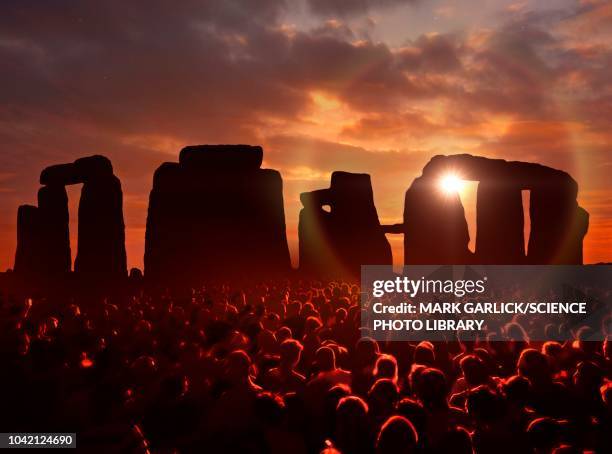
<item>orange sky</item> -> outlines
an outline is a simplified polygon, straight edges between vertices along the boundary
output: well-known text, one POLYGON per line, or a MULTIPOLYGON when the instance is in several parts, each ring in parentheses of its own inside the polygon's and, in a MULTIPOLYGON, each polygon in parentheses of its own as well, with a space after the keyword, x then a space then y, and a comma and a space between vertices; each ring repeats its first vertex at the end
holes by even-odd
MULTIPOLYGON (((110 157, 123 184, 129 266, 142 266, 146 212, 153 171, 162 161, 176 161, 182 145, 202 143, 247 143, 264 145, 264 165, 282 171, 289 241, 295 262, 300 192, 327 187, 333 169, 371 173, 377 207, 382 223, 401 222, 404 192, 433 154, 467 153, 538 162, 568 171, 580 184, 579 203, 590 212, 590 229, 585 241, 585 262, 612 261, 612 79, 612 3, 601 1, 551 1, 299 0, 223 1, 204 0, 123 2, 4 0, 0 12, 0 270, 13 265, 17 205, 35 202, 39 171, 46 166, 97 153, 110 157)), ((70 188, 72 232, 76 232, 75 219, 79 188, 70 188)), ((401 236, 392 236, 396 263, 401 261, 401 236)), ((465 199, 468 212, 472 203, 468 194, 465 199)))

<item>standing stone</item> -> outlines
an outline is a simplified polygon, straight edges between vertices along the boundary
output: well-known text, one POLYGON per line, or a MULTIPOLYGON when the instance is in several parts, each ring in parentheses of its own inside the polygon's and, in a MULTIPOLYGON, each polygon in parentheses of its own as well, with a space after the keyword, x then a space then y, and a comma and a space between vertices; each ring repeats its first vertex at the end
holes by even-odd
POLYGON ((180 152, 179 163, 164 163, 155 173, 148 211, 145 251, 145 276, 151 282, 178 282, 187 284, 200 283, 212 278, 234 278, 267 277, 290 270, 290 261, 286 233, 281 176, 276 170, 260 169, 263 153, 262 148, 243 145, 204 145, 186 147, 180 152))
POLYGON ((525 262, 524 219, 521 188, 501 180, 481 180, 478 186, 477 193, 477 229, 475 259, 479 264, 521 264, 525 262))
POLYGON ((41 246, 39 254, 40 268, 45 275, 51 275, 69 273, 71 269, 71 253, 69 231, 69 214, 67 193, 63 185, 52 184, 39 189, 38 196, 38 204, 41 246))
POLYGON ((300 271, 308 275, 330 274, 334 275, 347 274, 343 270, 342 257, 337 251, 337 238, 339 229, 335 227, 334 218, 330 211, 326 211, 323 207, 331 207, 332 201, 330 188, 300 194, 300 199, 304 207, 299 214, 298 234, 299 240, 299 261, 300 271))
POLYGON ((423 170, 423 175, 415 180, 406 195, 403 231, 405 235, 405 251, 406 263, 451 264, 479 263, 488 264, 582 264, 582 242, 588 228, 588 213, 579 206, 576 201, 578 187, 575 181, 565 172, 538 164, 525 162, 510 162, 499 159, 465 155, 434 156, 423 170), (467 248, 469 236, 459 196, 444 196, 437 186, 440 178, 448 171, 458 174, 465 180, 480 181, 478 192, 476 254, 472 257, 467 248), (524 248, 524 221, 521 190, 530 190, 530 210, 531 230, 526 258, 524 248))
POLYGON ((567 239, 564 245, 564 252, 562 256, 562 262, 568 264, 583 264, 583 240, 588 230, 589 220, 589 213, 581 207, 577 206, 575 212, 572 222, 567 235, 567 239))
POLYGON ((468 226, 464 214, 464 209, 458 194, 445 194, 440 190, 437 178, 420 177, 415 179, 405 196, 404 219, 404 251, 405 263, 422 265, 435 264, 467 264, 472 262, 472 255, 468 248, 469 238, 468 226))
POLYGON ((112 164, 108 158, 98 155, 81 158, 72 163, 55 165, 45 168, 40 174, 40 182, 43 186, 38 192, 38 208, 33 207, 21 208, 18 214, 18 241, 16 257, 16 269, 20 272, 27 272, 29 267, 46 277, 70 272, 71 265, 68 200, 64 185, 83 184, 79 206, 78 250, 75 262, 75 272, 103 277, 127 277, 127 272, 121 184, 113 172, 112 164))
POLYGON ((568 181, 555 186, 547 185, 538 185, 531 190, 530 203, 531 231, 528 249, 528 257, 529 263, 538 264, 571 264, 582 263, 582 241, 588 228, 588 213, 576 204, 576 187, 572 182, 568 181))
POLYGON ((127 277, 127 269, 125 243, 125 230, 122 206, 123 200, 121 184, 118 178, 114 174, 86 179, 82 188, 78 214, 79 223, 78 232, 78 250, 75 262, 75 272, 82 274, 94 274, 119 277, 127 277))
POLYGON ((22 205, 18 207, 17 220, 17 246, 14 267, 14 272, 25 275, 35 275, 40 273, 40 264, 39 257, 41 250, 40 227, 39 211, 37 207, 29 205, 22 205))
POLYGON ((179 164, 166 162, 161 165, 156 171, 153 178, 153 187, 150 193, 146 228, 144 264, 146 276, 157 282, 166 277, 174 265, 174 273, 178 275, 193 267, 195 263, 187 263, 189 251, 189 237, 193 236, 190 232, 189 220, 191 215, 189 192, 179 164))
POLYGON ((391 249, 380 224, 374 202, 370 176, 366 174, 357 174, 345 172, 333 172, 331 180, 330 188, 302 194, 301 199, 304 206, 300 213, 299 230, 300 270, 308 274, 325 277, 341 277, 355 279, 359 279, 361 265, 392 265, 391 249), (323 208, 329 205, 329 212, 323 208))

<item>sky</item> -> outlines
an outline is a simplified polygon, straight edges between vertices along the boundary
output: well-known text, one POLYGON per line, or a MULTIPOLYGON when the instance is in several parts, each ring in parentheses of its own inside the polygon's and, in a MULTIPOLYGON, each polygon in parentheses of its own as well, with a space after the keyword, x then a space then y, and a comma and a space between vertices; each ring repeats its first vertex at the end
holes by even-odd
MULTIPOLYGON (((439 154, 469 153, 490 157, 537 162, 567 171, 580 183, 579 202, 590 214, 590 227, 584 245, 585 263, 612 260, 612 2, 592 0, 527 1, 421 0, 125 0, 3 0, 0 4, 0 269, 12 268, 16 241, 16 211, 19 204, 35 204, 40 170, 47 166, 94 154, 108 155, 123 185, 128 265, 142 267, 147 204, 154 170, 164 161, 176 161, 183 145, 211 143, 246 143, 264 146, 264 166, 282 172, 288 236, 294 264, 297 260, 297 224, 300 192, 328 187, 331 171, 340 170, 371 173, 378 214, 383 223, 402 222, 404 192, 432 156, 439 154)), ((73 257, 76 249, 76 213, 80 187, 69 187, 73 257)), ((390 237, 396 263, 402 262, 401 236, 390 237)), ((465 190, 466 211, 473 214, 473 189, 465 190)))

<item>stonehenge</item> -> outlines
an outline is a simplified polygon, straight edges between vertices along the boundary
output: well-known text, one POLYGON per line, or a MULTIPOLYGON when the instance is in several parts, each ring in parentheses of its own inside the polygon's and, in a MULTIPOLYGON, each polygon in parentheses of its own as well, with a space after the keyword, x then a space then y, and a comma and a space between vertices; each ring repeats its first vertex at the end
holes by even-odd
POLYGON ((185 147, 180 153, 178 163, 164 162, 155 172, 149 202, 145 243, 145 277, 152 282, 178 281, 187 282, 199 282, 211 277, 236 277, 267 276, 289 272, 291 268, 286 232, 281 176, 276 170, 262 169, 263 151, 260 146, 236 145, 200 145, 185 147))
POLYGON ((18 214, 17 250, 15 260, 15 272, 32 275, 45 276, 53 276, 69 273, 71 269, 71 251, 70 247, 68 201, 65 185, 83 184, 78 213, 78 243, 74 269, 76 274, 115 277, 127 276, 122 192, 120 180, 114 175, 111 162, 104 156, 95 155, 78 159, 72 163, 55 165, 46 168, 41 172, 40 179, 42 186, 38 193, 38 207, 26 205, 19 207, 18 214))
POLYGON ((578 189, 577 183, 565 172, 534 163, 508 161, 462 154, 447 156, 435 156, 425 167, 421 176, 416 179, 406 193, 403 225, 405 257, 406 264, 582 264, 582 241, 588 229, 588 213, 578 205, 576 200, 578 189), (476 248, 473 254, 468 248, 469 236, 461 202, 457 194, 443 194, 438 187, 439 178, 448 172, 457 173, 464 180, 478 181, 477 204, 476 248), (531 225, 527 252, 525 248, 522 190, 530 191, 529 214, 531 225))
MULTIPOLYGON (((309 276, 358 279, 361 265, 392 265, 392 254, 385 233, 404 234, 404 263, 412 264, 582 264, 582 243, 588 229, 589 215, 577 202, 578 185, 568 173, 535 163, 507 161, 463 154, 433 157, 405 193, 404 222, 393 226, 380 225, 369 175, 337 171, 332 173, 329 188, 302 193, 298 227, 300 272, 309 276), (450 171, 462 179, 478 182, 475 251, 468 249, 470 238, 463 205, 458 193, 441 191, 439 179, 450 171), (530 235, 526 246, 523 191, 529 191, 530 235)), ((282 179, 278 171, 262 168, 263 150, 260 146, 238 145, 198 145, 182 148, 177 162, 163 162, 154 174, 146 222, 144 276, 150 282, 196 283, 215 278, 228 279, 285 276, 291 269, 285 222, 282 179)), ((55 277, 71 272, 67 185, 82 184, 78 213, 78 242, 73 271, 78 275, 127 277, 127 270, 121 184, 108 158, 96 155, 48 167, 41 172, 37 206, 21 205, 17 214, 17 246, 14 269, 17 274, 55 277)))
POLYGON ((303 206, 299 216, 299 243, 300 271, 310 275, 317 275, 329 277, 342 277, 359 278, 361 264, 371 264, 390 265, 392 261, 391 249, 380 224, 374 203, 370 175, 344 172, 332 172, 330 188, 304 193, 300 196, 303 206), (325 210, 326 205, 330 211, 325 210))

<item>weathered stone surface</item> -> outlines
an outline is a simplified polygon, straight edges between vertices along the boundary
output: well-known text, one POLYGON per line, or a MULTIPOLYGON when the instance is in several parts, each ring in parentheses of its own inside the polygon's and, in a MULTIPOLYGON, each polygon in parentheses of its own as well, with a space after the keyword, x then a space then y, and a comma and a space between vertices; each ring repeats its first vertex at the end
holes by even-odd
POLYGON ((366 174, 356 174, 345 172, 333 172, 331 180, 330 188, 302 194, 300 198, 304 207, 300 212, 299 227, 300 270, 309 274, 326 277, 346 277, 359 279, 361 264, 392 264, 392 259, 390 246, 380 225, 374 203, 370 177, 366 174), (329 211, 325 210, 324 206, 329 206, 329 211))
POLYGON ((290 261, 286 235, 281 176, 275 170, 259 169, 261 162, 261 147, 234 146, 207 146, 187 147, 181 152, 180 163, 164 163, 155 173, 149 204, 145 251, 145 277, 151 281, 171 280, 195 283, 215 277, 262 276, 289 271, 290 261))
POLYGON ((113 175, 105 178, 97 177, 83 184, 79 206, 78 250, 75 262, 75 272, 85 274, 95 274, 113 276, 127 276, 127 269, 125 245, 125 230, 122 207, 123 199, 120 180, 113 175))
POLYGON ((182 149, 179 156, 179 163, 186 167, 203 167, 209 169, 224 169, 233 171, 240 170, 255 170, 260 168, 263 160, 263 151, 260 146, 240 145, 196 145, 194 146, 188 146, 182 149))

